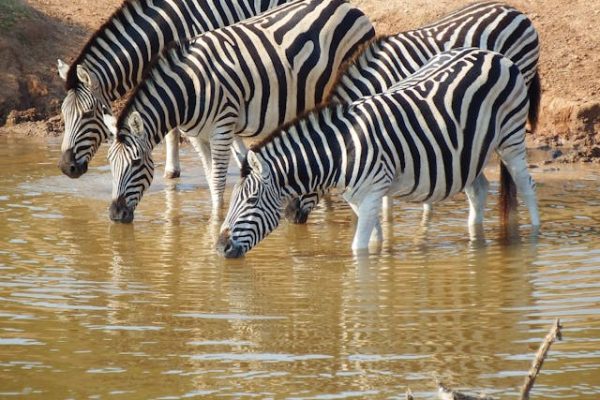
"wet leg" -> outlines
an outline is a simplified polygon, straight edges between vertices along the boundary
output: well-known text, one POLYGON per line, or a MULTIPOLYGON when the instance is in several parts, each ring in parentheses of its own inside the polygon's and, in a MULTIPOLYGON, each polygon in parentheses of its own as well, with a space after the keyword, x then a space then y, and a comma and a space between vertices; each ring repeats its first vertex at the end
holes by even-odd
POLYGON ((486 203, 487 195, 489 188, 489 183, 484 175, 480 174, 471 185, 465 188, 465 192, 469 202, 469 212, 468 223, 469 227, 482 224, 484 219, 484 214, 486 203))
POLYGON ((516 185, 517 191, 517 195, 525 204, 529 212, 531 224, 535 231, 539 230, 540 220, 535 187, 535 183, 529 172, 525 156, 525 150, 522 153, 507 159, 500 153, 501 158, 508 170, 516 185))
POLYGON ((166 158, 164 174, 164 177, 168 179, 177 178, 179 177, 181 172, 180 165, 179 150, 180 134, 178 129, 173 129, 165 136, 166 158))
POLYGON ((381 210, 382 197, 381 194, 373 193, 369 193, 359 202, 348 201, 358 217, 358 221, 356 230, 352 245, 352 250, 356 251, 363 250, 368 248, 369 241, 373 238, 376 240, 380 240, 382 234, 381 230, 381 226, 379 222, 379 214, 381 210), (374 229, 377 232, 374 234, 374 229))

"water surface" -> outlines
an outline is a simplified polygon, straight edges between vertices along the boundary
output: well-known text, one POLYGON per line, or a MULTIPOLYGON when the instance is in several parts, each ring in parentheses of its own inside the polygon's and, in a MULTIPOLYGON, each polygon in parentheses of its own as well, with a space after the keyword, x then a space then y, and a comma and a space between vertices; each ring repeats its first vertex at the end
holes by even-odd
POLYGON ((515 399, 537 347, 557 316, 564 325, 564 341, 554 344, 533 390, 533 398, 600 399, 600 170, 581 167, 535 168, 543 225, 540 237, 532 240, 524 211, 519 236, 506 237, 498 227, 494 173, 483 241, 469 242, 466 228, 467 206, 463 195, 436 208, 428 224, 422 225, 419 205, 396 204, 393 223, 384 223, 386 239, 380 251, 358 259, 349 251, 355 223, 347 205, 335 198, 331 212, 319 207, 305 227, 284 224, 242 260, 223 260, 214 253, 214 233, 219 225, 210 221, 210 200, 197 157, 184 146, 183 177, 173 182, 162 181, 161 151, 156 152, 158 164, 155 182, 141 203, 131 226, 109 222, 110 175, 104 147, 81 180, 69 180, 56 169, 59 145, 0 136, 0 397, 13 398, 270 398, 323 399, 354 398, 403 398, 407 386, 420 398, 433 397, 433 374, 455 388, 515 399))

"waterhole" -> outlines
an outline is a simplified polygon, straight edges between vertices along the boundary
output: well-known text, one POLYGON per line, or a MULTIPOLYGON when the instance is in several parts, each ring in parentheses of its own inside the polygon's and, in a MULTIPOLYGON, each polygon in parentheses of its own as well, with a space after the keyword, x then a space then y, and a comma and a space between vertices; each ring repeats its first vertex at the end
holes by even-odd
MULTIPOLYGON (((496 166, 488 173, 492 184, 482 241, 469 242, 466 226, 468 208, 464 195, 436 207, 428 223, 422 223, 420 205, 395 203, 393 223, 384 223, 385 240, 380 251, 357 258, 350 251, 355 222, 347 205, 335 196, 330 210, 320 207, 303 227, 284 223, 242 260, 224 260, 213 251, 216 224, 210 220, 210 199, 198 159, 190 148, 183 146, 182 177, 172 182, 162 180, 161 148, 154 153, 158 162, 155 181, 137 209, 133 225, 113 224, 108 217, 111 184, 105 145, 82 178, 72 181, 58 171, 59 145, 0 136, 0 397, 35 398, 294 398, 299 399, 402 398, 408 386, 418 399, 434 397, 434 374, 454 388, 504 398, 515 398, 536 350, 556 317, 562 319, 564 340, 553 345, 534 388, 532 398, 600 399, 600 170, 576 165, 534 169, 543 224, 539 237, 531 238, 523 206, 519 235, 507 237, 500 230, 496 210, 497 184, 496 166)), ((226 199, 238 175, 232 166, 226 199)))

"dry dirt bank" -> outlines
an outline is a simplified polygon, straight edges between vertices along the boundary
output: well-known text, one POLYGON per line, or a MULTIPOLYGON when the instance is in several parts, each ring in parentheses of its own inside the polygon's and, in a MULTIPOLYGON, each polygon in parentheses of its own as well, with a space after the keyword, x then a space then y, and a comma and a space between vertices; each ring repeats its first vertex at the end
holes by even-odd
MULTIPOLYGON (((39 136, 60 135, 62 127, 59 114, 63 93, 62 83, 56 73, 56 59, 61 58, 69 62, 74 59, 90 34, 119 6, 121 0, 83 0, 72 2, 57 0, 1 0, 0 5, 0 134, 10 131, 18 134, 39 136)), ((530 0, 509 0, 508 2, 528 14, 540 32, 542 47, 541 71, 543 91, 542 110, 539 129, 530 144, 534 146, 569 147, 573 150, 558 159, 566 161, 600 161, 600 28, 600 0, 530 0)), ((371 17, 379 33, 383 34, 416 28, 470 2, 457 0, 352 0, 371 17)))

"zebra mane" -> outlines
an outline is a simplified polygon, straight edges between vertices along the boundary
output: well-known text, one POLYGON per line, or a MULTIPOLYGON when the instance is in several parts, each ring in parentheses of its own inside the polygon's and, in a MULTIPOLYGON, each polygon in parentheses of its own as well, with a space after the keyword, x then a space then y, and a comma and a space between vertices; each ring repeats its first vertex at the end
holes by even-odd
POLYGON ((139 2, 144 9, 145 1, 135 0, 124 0, 120 7, 113 12, 109 18, 95 31, 85 44, 75 60, 71 64, 68 71, 65 86, 65 90, 68 91, 76 88, 79 82, 77 75, 77 65, 82 64, 86 56, 89 52, 90 48, 94 46, 99 38, 104 38, 109 27, 113 26, 115 20, 121 20, 126 8, 130 7, 132 3, 139 2))
POLYGON ((133 90, 127 101, 124 105, 120 114, 117 120, 116 127, 122 127, 125 122, 125 120, 136 102, 138 92, 139 92, 148 85, 149 78, 154 70, 154 68, 162 58, 167 58, 169 53, 174 49, 181 49, 181 42, 177 41, 170 41, 160 53, 156 54, 144 68, 142 72, 142 76, 140 82, 133 90))
POLYGON ((334 94, 335 90, 338 86, 343 78, 351 67, 354 65, 367 49, 376 44, 378 44, 387 40, 394 35, 377 35, 371 39, 359 45, 351 56, 341 64, 338 70, 332 86, 331 86, 329 91, 325 94, 324 101, 326 103, 330 102, 334 94))
MULTIPOLYGON (((345 107, 351 105, 342 103, 335 100, 329 100, 331 101, 321 103, 312 108, 301 113, 293 119, 281 125, 269 134, 262 140, 253 143, 249 146, 248 150, 256 153, 267 145, 283 135, 293 126, 302 120, 310 119, 319 114, 324 110, 331 110, 337 106, 341 106, 345 107)), ((241 171, 241 178, 244 178, 250 174, 251 170, 246 157, 242 162, 241 171)))
MULTIPOLYGON (((293 119, 281 125, 261 140, 253 143, 248 147, 248 151, 258 152, 269 143, 280 137, 293 125, 302 119, 310 117, 310 115, 315 114, 329 105, 328 103, 320 103, 312 109, 306 110, 298 115, 293 119)), ((247 155, 243 159, 240 171, 240 177, 243 178, 247 177, 251 172, 251 168, 248 162, 247 155)), ((333 101, 332 104, 336 104, 333 101)))

